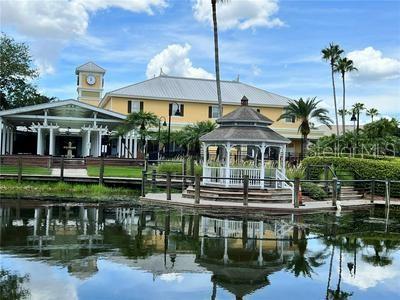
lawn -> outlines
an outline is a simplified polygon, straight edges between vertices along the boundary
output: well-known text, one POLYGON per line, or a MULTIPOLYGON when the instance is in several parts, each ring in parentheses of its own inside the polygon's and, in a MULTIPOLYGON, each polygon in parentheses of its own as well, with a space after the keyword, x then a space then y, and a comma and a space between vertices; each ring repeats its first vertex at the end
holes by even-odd
MULTIPOLYGON (((130 166, 105 166, 104 169, 104 177, 120 177, 137 178, 141 178, 142 176, 142 167, 130 166)), ((100 167, 98 166, 87 166, 87 172, 89 176, 99 176, 100 167)))
MULTIPOLYGON (((49 175, 51 174, 51 170, 47 168, 43 167, 31 166, 23 166, 22 170, 22 174, 29 175, 49 175)), ((2 165, 1 167, 0 165, 0 174, 17 174, 18 170, 17 166, 2 165)))

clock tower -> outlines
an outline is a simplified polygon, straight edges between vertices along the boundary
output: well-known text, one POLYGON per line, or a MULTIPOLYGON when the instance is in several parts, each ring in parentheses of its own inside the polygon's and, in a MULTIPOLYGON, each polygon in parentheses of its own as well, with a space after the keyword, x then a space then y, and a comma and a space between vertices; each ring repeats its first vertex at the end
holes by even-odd
POLYGON ((98 106, 101 99, 102 99, 102 95, 104 83, 104 74, 107 71, 96 64, 92 62, 88 62, 76 68, 78 100, 95 106, 98 106))

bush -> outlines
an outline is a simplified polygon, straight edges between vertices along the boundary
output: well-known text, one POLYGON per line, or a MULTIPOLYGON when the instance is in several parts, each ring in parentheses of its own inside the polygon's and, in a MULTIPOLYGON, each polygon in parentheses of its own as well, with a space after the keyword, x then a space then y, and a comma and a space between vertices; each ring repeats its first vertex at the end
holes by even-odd
MULTIPOLYGON (((323 165, 327 164, 332 165, 334 169, 346 170, 352 173, 355 179, 360 179, 369 180, 373 179, 380 180, 400 180, 400 163, 398 159, 384 160, 377 160, 357 158, 333 157, 307 157, 302 161, 302 165, 306 168, 312 165, 323 165)), ((321 168, 316 169, 311 167, 307 172, 311 177, 307 179, 319 179, 321 173, 323 169, 321 168)), ((396 197, 400 196, 400 183, 391 183, 391 195, 396 197)), ((384 195, 384 184, 380 183, 376 185, 376 190, 377 194, 384 195)))
POLYGON ((324 190, 323 188, 318 185, 314 183, 308 182, 303 182, 302 184, 301 182, 302 194, 307 195, 311 198, 315 200, 323 200, 328 197, 328 195, 324 190))
POLYGON ((157 168, 157 173, 163 173, 161 174, 169 173, 177 175, 181 175, 182 173, 182 164, 180 163, 161 163, 157 168))

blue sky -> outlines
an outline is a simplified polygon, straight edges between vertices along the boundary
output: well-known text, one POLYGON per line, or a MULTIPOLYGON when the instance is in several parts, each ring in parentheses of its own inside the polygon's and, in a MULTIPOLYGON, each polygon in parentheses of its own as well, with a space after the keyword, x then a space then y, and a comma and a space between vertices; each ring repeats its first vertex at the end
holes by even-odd
MULTIPOLYGON (((239 75, 241 81, 293 98, 318 96, 328 109, 332 109, 332 92, 329 67, 320 57, 320 50, 332 41, 339 44, 354 61, 360 71, 349 76, 347 90, 348 106, 359 101, 370 107, 377 107, 383 116, 400 116, 400 1, 314 1, 232 0, 227 4, 219 5, 220 39, 220 54, 222 79, 233 80, 239 75)), ((158 75, 160 67, 169 75, 207 77, 214 76, 213 38, 210 23, 211 12, 208 1, 148 0, 106 0, 11 1, 5 0, 0 3, 2 13, 1 30, 21 41, 27 42, 31 47, 34 60, 42 72, 37 84, 45 94, 61 98, 77 98, 74 69, 90 59, 106 69, 105 92, 158 75)), ((341 102, 341 81, 337 76, 338 95, 341 102)))

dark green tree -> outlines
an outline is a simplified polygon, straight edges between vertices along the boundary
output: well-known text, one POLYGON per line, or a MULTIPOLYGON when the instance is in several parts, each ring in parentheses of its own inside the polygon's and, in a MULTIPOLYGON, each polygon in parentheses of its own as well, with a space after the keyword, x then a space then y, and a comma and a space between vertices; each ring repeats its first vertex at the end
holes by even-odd
POLYGON ((20 276, 16 274, 4 269, 0 269, 0 299, 13 299, 11 300, 27 299, 30 295, 30 291, 23 287, 24 283, 29 280, 29 275, 20 276))
POLYGON ((18 43, 12 38, 3 33, 0 35, 0 110, 8 109, 30 105, 45 103, 55 100, 55 98, 50 98, 39 93, 36 88, 30 81, 38 77, 38 72, 32 65, 32 58, 29 52, 29 47, 24 43, 18 43))

